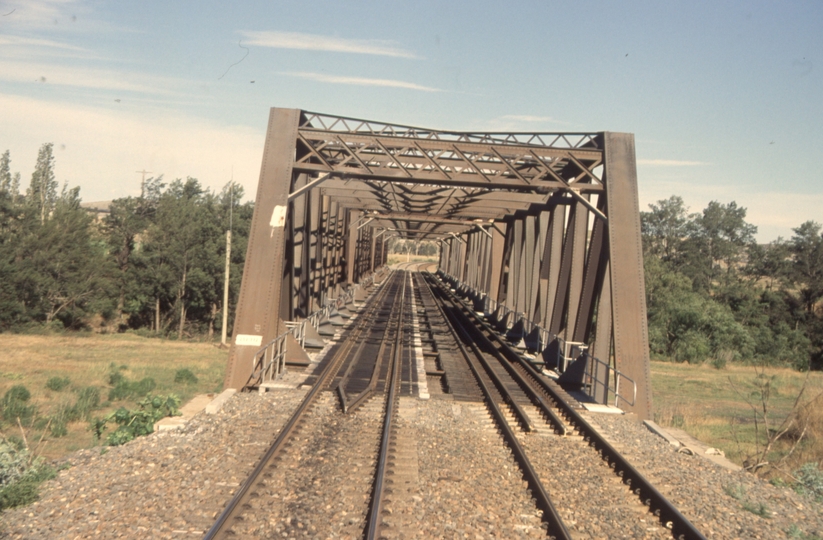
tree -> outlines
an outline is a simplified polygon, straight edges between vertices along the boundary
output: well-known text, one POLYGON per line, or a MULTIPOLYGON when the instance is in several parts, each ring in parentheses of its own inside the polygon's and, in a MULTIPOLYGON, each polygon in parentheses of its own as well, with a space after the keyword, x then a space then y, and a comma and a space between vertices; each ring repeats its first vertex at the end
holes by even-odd
POLYGON ((668 264, 655 257, 647 256, 645 261, 648 325, 651 352, 677 361, 700 362, 710 357, 723 360, 746 357, 751 354, 754 345, 744 326, 737 321, 729 307, 695 291, 688 277, 671 269, 668 264))
POLYGON ((691 225, 697 215, 689 215, 681 197, 672 195, 669 199, 660 200, 655 204, 649 204, 650 212, 641 212, 641 223, 644 247, 647 253, 678 266, 682 263, 683 245, 692 230, 691 225))
POLYGON ((823 296, 823 235, 821 235, 821 225, 813 221, 807 221, 797 228, 793 229, 795 235, 790 239, 788 247, 792 257, 790 273, 792 279, 799 288, 799 293, 807 314, 811 315, 815 314, 815 305, 823 296))
POLYGON ((12 181, 12 177, 10 169, 10 153, 7 149, 0 157, 0 194, 9 195, 11 194, 12 181))
POLYGON ((58 319, 66 326, 77 327, 83 324, 83 317, 89 313, 96 297, 107 294, 108 271, 103 246, 93 241, 90 224, 92 218, 80 208, 79 188, 64 189, 62 194, 55 202, 54 209, 47 221, 38 224, 36 218, 29 220, 26 233, 19 243, 16 256, 18 294, 23 295, 23 301, 31 318, 49 323, 58 319))
MULTIPOLYGON (((214 267, 214 258, 208 255, 216 252, 215 239, 221 237, 216 219, 207 201, 212 196, 203 189, 196 179, 189 178, 184 182, 179 179, 171 183, 166 191, 159 197, 155 218, 146 235, 144 260, 162 282, 158 283, 157 293, 166 293, 172 308, 172 316, 178 317, 178 337, 182 339, 189 307, 201 307, 206 301, 203 296, 204 292, 215 288, 207 286, 208 276, 213 276, 218 272, 214 267)), ((158 295, 157 300, 159 307, 160 299, 158 295)))
POLYGON ((694 221, 688 242, 684 247, 685 251, 683 271, 692 279, 697 289, 711 292, 735 279, 745 259, 746 248, 755 242, 754 238, 757 228, 745 221, 746 209, 738 206, 734 201, 725 205, 713 200, 694 221))
POLYGON ((756 282, 765 281, 767 289, 773 289, 776 284, 786 279, 789 273, 791 262, 788 246, 781 236, 767 245, 751 244, 747 249, 747 262, 745 268, 745 273, 756 282))
POLYGON ((133 265, 132 256, 135 250, 136 239, 149 225, 150 219, 154 216, 162 190, 165 186, 161 176, 157 178, 150 178, 144 184, 141 196, 137 198, 129 197, 113 200, 108 213, 103 222, 103 231, 106 236, 110 252, 118 271, 116 279, 119 292, 117 303, 117 313, 121 326, 125 323, 124 318, 126 307, 126 296, 127 288, 137 286, 130 271, 133 265))
POLYGON ((57 199, 57 193, 58 183, 55 179, 54 170, 53 143, 45 143, 40 148, 35 168, 27 195, 28 202, 32 207, 36 208, 39 214, 41 224, 44 224, 49 213, 52 210, 57 199))

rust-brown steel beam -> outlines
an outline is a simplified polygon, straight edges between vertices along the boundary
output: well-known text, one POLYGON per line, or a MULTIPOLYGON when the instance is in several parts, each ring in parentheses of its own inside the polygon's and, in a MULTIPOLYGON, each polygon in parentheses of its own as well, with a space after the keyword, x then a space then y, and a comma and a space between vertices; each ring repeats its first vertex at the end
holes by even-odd
POLYGON ((300 119, 299 111, 286 109, 272 109, 269 119, 266 140, 239 299, 235 319, 232 342, 223 387, 240 389, 246 385, 253 370, 252 359, 260 346, 277 336, 280 331, 285 329, 279 313, 285 261, 285 220, 293 172, 294 144, 300 119))
POLYGON ((630 410, 642 418, 649 418, 652 412, 651 404, 650 367, 646 313, 644 274, 640 228, 640 217, 635 156, 634 138, 632 134, 606 132, 604 136, 605 154, 605 171, 609 222, 608 226, 612 304, 614 354, 617 368, 637 383, 637 403, 630 410))

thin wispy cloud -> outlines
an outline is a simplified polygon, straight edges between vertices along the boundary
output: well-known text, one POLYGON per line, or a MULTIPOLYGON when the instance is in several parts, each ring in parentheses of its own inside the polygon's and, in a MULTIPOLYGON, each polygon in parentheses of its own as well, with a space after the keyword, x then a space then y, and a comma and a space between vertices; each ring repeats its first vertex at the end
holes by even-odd
POLYGON ((0 81, 19 83, 33 83, 65 86, 96 90, 112 90, 134 92, 146 94, 172 94, 180 82, 168 78, 139 75, 127 77, 121 72, 97 69, 68 67, 63 65, 46 63, 14 62, 0 60, 0 81))
POLYGON ((710 165, 710 163, 698 161, 678 160, 654 159, 640 159, 636 162, 641 165, 669 167, 698 166, 710 165))
POLYGON ((73 51, 84 51, 87 49, 61 42, 45 39, 31 38, 7 35, 5 36, 0 36, 0 46, 24 46, 29 47, 31 46, 73 51))
POLYGON ((381 40, 372 40, 350 39, 310 34, 291 32, 265 31, 243 31, 244 41, 247 45, 274 48, 360 54, 406 58, 419 58, 415 54, 400 47, 396 42, 381 40))
POLYGON ((429 92, 442 92, 442 90, 409 82, 389 79, 380 79, 330 75, 308 72, 281 72, 280 75, 294 77, 327 83, 361 86, 382 87, 389 87, 406 89, 429 92))

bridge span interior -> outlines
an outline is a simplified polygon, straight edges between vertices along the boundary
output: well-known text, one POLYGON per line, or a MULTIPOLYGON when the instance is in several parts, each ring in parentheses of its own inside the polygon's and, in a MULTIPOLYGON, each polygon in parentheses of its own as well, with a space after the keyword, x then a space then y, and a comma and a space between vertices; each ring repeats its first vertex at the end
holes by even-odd
POLYGON ((633 134, 609 132, 575 133, 491 133, 442 131, 333 116, 294 109, 271 108, 252 225, 224 387, 245 388, 258 376, 261 349, 280 338, 294 354, 302 342, 292 330, 307 319, 312 327, 360 283, 369 280, 386 265, 389 238, 437 241, 440 247, 438 273, 537 361, 562 368, 568 382, 593 377, 603 384, 593 386, 595 397, 647 418, 651 410, 648 345, 634 142, 633 134))

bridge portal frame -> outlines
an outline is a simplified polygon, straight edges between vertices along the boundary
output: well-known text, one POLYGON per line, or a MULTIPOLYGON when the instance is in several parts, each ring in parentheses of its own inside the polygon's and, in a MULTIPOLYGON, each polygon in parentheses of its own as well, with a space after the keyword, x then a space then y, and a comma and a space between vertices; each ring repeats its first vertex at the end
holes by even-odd
POLYGON ((588 344, 590 355, 604 360, 636 383, 637 392, 633 405, 623 402, 621 407, 647 419, 651 413, 651 391, 634 136, 626 133, 488 133, 440 131, 333 116, 293 109, 271 108, 250 234, 224 387, 242 389, 250 383, 253 357, 261 345, 286 331, 285 322, 303 318, 386 263, 386 236, 440 240, 440 271, 566 341, 588 344))

